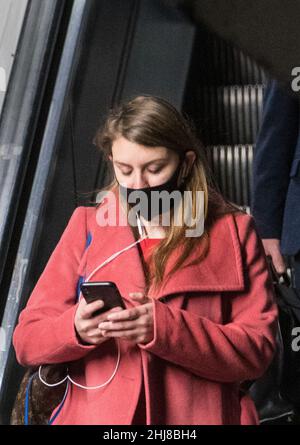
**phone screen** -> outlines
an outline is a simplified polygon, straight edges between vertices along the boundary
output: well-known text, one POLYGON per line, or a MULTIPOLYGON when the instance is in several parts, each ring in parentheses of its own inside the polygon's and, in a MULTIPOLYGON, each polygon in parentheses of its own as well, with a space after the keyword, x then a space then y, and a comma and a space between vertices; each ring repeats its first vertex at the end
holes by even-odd
POLYGON ((104 307, 98 310, 93 314, 94 316, 111 309, 115 307, 121 307, 126 310, 126 307, 119 291, 115 283, 113 282, 85 282, 80 285, 81 291, 87 303, 91 303, 92 302, 100 299, 104 301, 104 307))

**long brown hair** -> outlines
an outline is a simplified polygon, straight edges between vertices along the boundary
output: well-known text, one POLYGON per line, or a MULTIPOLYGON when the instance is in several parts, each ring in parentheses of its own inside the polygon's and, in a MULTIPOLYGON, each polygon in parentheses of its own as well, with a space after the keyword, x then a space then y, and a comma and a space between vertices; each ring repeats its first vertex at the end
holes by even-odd
MULTIPOLYGON (((94 140, 95 145, 101 150, 111 169, 113 179, 107 186, 99 191, 112 189, 118 185, 117 181, 113 174, 113 167, 108 155, 112 155, 112 146, 114 141, 122 136, 129 141, 149 147, 163 146, 174 151, 179 155, 186 151, 191 150, 196 154, 196 158, 183 188, 192 192, 192 211, 195 216, 197 191, 204 191, 204 233, 199 237, 185 237, 185 231, 190 228, 184 224, 180 226, 174 225, 174 212, 171 210, 170 226, 165 228, 166 235, 155 248, 152 252, 147 263, 143 262, 145 272, 147 292, 151 284, 156 290, 162 285, 163 281, 170 278, 179 268, 200 263, 205 257, 209 250, 209 228, 217 218, 227 213, 241 212, 241 209, 223 197, 215 184, 208 164, 204 147, 198 137, 193 123, 188 116, 180 113, 166 100, 156 96, 144 95, 138 96, 111 109, 105 122, 98 130, 94 140), (164 275, 167 262, 172 252, 178 247, 182 249, 177 262, 166 278, 164 275), (184 265, 191 253, 199 250, 199 256, 193 261, 184 265)), ((137 227, 131 227, 136 239, 138 239, 137 227)))

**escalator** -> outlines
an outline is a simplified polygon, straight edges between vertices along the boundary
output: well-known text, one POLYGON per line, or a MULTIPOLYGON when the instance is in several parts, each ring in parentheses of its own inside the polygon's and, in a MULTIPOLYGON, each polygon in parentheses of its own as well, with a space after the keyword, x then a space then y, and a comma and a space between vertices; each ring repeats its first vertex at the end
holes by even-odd
POLYGON ((109 182, 106 164, 93 144, 94 135, 109 109, 117 103, 140 94, 154 94, 165 98, 192 117, 206 148, 210 163, 220 189, 228 198, 242 207, 249 208, 253 146, 260 123, 265 72, 250 58, 209 31, 194 23, 184 11, 163 0, 58 0, 28 0, 14 62, 2 110, 0 124, 0 145, 5 156, 0 156, 0 304, 1 326, 0 371, 0 423, 8 424, 12 407, 24 370, 17 364, 11 342, 12 335, 17 319, 75 207, 94 203, 96 190, 109 182))
POLYGON ((224 195, 231 201, 250 212, 251 178, 253 151, 253 145, 256 139, 262 116, 262 109, 263 91, 266 80, 266 73, 257 63, 241 51, 202 27, 198 25, 184 108, 193 117, 199 131, 199 136, 203 141, 207 151, 208 160, 218 186, 224 195))

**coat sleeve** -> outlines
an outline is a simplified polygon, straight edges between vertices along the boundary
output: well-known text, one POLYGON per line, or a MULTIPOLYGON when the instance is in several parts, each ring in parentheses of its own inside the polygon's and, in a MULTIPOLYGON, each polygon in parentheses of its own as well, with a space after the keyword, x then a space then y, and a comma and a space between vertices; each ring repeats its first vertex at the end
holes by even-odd
POLYGON ((290 180, 290 171, 297 143, 299 128, 299 107, 298 98, 289 91, 284 89, 276 80, 270 80, 267 84, 264 96, 264 101, 262 122, 255 146, 254 151, 252 181, 251 212, 255 219, 259 235, 263 238, 274 238, 281 239, 282 224, 286 197, 290 180))
POLYGON ((76 304, 76 289, 79 277, 77 270, 85 248, 86 238, 86 207, 76 207, 62 235, 32 292, 25 308, 20 314, 18 322, 13 335, 13 342, 18 362, 23 366, 35 366, 72 361, 82 358, 97 346, 81 344, 77 336, 74 323, 74 319, 78 304, 76 304))
POLYGON ((211 320, 185 310, 173 308, 158 300, 153 300, 154 306, 154 338, 149 344, 138 344, 140 348, 156 355, 163 359, 178 365, 203 378, 221 382, 241 382, 255 379, 262 375, 270 363, 274 354, 277 328, 277 307, 274 301, 274 291, 267 264, 265 254, 252 217, 243 215, 239 230, 240 234, 243 254, 245 261, 244 267, 248 286, 248 290, 222 295, 229 301, 231 312, 229 323, 223 324, 217 324, 211 320))

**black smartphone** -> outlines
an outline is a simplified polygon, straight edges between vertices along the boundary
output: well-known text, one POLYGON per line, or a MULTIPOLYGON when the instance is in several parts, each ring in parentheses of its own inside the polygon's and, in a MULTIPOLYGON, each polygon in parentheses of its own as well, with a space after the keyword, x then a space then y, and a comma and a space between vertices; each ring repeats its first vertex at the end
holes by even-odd
POLYGON ((121 307, 126 310, 126 307, 116 284, 108 281, 109 282, 85 282, 81 283, 80 288, 83 295, 87 303, 91 303, 97 300, 103 300, 104 304, 103 308, 96 311, 93 315, 94 316, 98 315, 115 307, 121 307))

